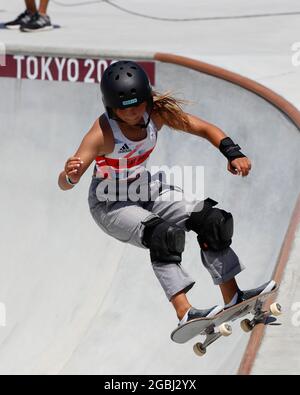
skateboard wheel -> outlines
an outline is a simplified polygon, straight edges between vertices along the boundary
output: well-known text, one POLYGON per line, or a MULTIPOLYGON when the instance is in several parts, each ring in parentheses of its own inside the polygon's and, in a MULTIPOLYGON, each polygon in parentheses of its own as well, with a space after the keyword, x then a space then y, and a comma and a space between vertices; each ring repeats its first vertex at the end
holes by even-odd
POLYGON ((232 328, 228 323, 224 323, 219 326, 219 330, 222 336, 228 336, 232 334, 232 328))
POLYGON ((244 332, 248 332, 252 331, 253 327, 251 324, 251 321, 249 319, 245 319, 243 320, 242 320, 240 324, 241 328, 244 332))
POLYGON ((270 305, 270 311, 272 315, 277 316, 281 315, 282 313, 282 309, 280 304, 278 303, 274 303, 270 305))
POLYGON ((204 356, 206 353, 206 348, 204 347, 202 343, 196 343, 193 347, 193 349, 196 355, 199 356, 204 356))

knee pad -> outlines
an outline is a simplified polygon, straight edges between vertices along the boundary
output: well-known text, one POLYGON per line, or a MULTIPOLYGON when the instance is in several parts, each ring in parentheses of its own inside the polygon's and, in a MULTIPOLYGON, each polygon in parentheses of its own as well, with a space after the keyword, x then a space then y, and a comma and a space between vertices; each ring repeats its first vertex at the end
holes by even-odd
POLYGON ((179 264, 181 261, 182 252, 184 251, 185 241, 185 231, 182 229, 169 223, 158 217, 155 217, 145 222, 142 222, 145 226, 143 238, 143 243, 150 251, 151 262, 156 264, 156 262, 165 264, 170 263, 175 263, 179 264))
POLYGON ((204 202, 200 202, 203 206, 202 210, 192 213, 186 224, 188 230, 192 230, 196 232, 198 241, 202 249, 207 250, 219 251, 228 247, 229 247, 232 241, 233 229, 233 219, 232 214, 223 210, 216 208, 212 208, 218 203, 208 197, 204 202), (207 247, 203 244, 207 244, 207 247))

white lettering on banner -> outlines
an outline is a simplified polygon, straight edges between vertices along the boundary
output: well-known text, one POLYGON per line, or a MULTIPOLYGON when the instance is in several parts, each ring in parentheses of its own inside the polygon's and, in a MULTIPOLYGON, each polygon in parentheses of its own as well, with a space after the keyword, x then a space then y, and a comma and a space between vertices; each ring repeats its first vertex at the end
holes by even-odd
POLYGON ((26 59, 25 58, 25 57, 21 55, 17 55, 13 57, 17 62, 17 74, 16 78, 19 79, 23 78, 22 77, 22 60, 26 59))
POLYGON ((75 59, 68 59, 67 64, 67 71, 68 81, 73 82, 74 82, 78 81, 79 77, 79 64, 77 60, 75 59), (72 69, 74 70, 74 74, 72 74, 72 69))
POLYGON ((38 75, 38 62, 37 58, 31 56, 27 58, 26 64, 27 78, 31 80, 37 79, 38 75), (33 72, 32 70, 33 68, 33 72))
POLYGON ((105 70, 108 66, 108 63, 107 62, 103 60, 99 60, 97 64, 97 81, 100 82, 102 78, 102 76, 105 70))
MULTIPOLYGON (((41 80, 60 81, 64 81, 64 75, 66 79, 71 82, 78 82, 80 79, 80 69, 79 60, 73 58, 67 59, 68 58, 38 57, 32 56, 26 57, 22 55, 16 55, 13 57, 16 61, 16 78, 21 79, 24 73, 26 78, 33 80, 38 79, 40 75, 41 80)), ((97 61, 92 59, 86 59, 83 64, 86 71, 86 73, 82 80, 86 83, 91 83, 100 82, 104 71, 108 66, 108 62, 104 60, 97 61)))
POLYGON ((65 58, 59 59, 60 58, 55 58, 55 62, 58 70, 58 81, 62 81, 63 79, 63 71, 66 61, 66 59, 65 58))
POLYGON ((84 79, 84 82, 87 83, 95 83, 95 79, 93 78, 91 78, 91 76, 93 73, 95 68, 95 64, 93 60, 89 59, 86 59, 84 63, 85 68, 86 67, 90 66, 89 70, 88 70, 87 74, 84 79))
MULTIPOLYGON (((4 55, 6 63, 8 67, 2 75, 19 79, 25 78, 31 80, 38 80, 59 81, 82 82, 90 84, 98 83, 101 81, 104 71, 106 70, 110 63, 114 63, 116 60, 112 61, 100 60, 91 58, 85 59, 81 59, 50 56, 18 55, 4 55)), ((1 63, 2 50, 0 41, 0 61, 1 63)), ((151 75, 154 71, 154 68, 150 68, 151 75)), ((150 61, 148 67, 150 66, 150 61)))
POLYGON ((42 57, 41 62, 41 79, 44 80, 46 79, 46 75, 48 80, 53 81, 53 78, 51 72, 49 68, 51 61, 52 63, 53 58, 51 57, 48 58, 42 57))

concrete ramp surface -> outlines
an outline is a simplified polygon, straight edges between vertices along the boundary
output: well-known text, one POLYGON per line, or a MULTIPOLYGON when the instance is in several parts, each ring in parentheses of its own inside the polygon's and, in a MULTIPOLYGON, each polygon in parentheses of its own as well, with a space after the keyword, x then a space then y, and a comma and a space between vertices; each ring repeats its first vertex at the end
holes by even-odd
MULTIPOLYGON (((98 84, 34 80, 3 77, 0 81, 1 97, 0 102, 1 170, 0 301, 6 308, 6 326, 0 327, 0 374, 236 374, 249 338, 233 324, 234 334, 215 343, 204 358, 197 358, 192 351, 193 341, 183 345, 172 343, 170 334, 177 324, 177 318, 152 271, 148 252, 119 242, 105 235, 94 222, 89 212, 87 198, 92 166, 73 190, 64 192, 57 187, 57 178, 67 158, 75 152, 84 134, 103 110, 98 84)), ((270 279, 300 190, 300 135, 295 120, 258 95, 229 81, 177 64, 148 59, 155 62, 155 88, 160 91, 173 90, 175 94, 192 102, 186 109, 221 128, 238 144, 254 163, 251 175, 243 179, 227 172, 225 158, 207 141, 194 136, 165 129, 159 133, 158 145, 151 158, 149 165, 205 166, 205 196, 217 200, 220 207, 232 212, 235 219, 235 232, 232 246, 246 267, 238 279, 241 288, 251 288, 270 279)), ((195 235, 188 233, 182 266, 196 279, 196 284, 188 295, 194 307, 203 308, 222 302, 221 294, 202 265, 195 235)))

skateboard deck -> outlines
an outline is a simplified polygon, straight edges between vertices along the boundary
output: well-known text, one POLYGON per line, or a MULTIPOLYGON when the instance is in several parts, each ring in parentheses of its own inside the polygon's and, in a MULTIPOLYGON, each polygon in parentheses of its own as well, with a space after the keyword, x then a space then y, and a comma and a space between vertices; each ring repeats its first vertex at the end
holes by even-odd
POLYGON ((192 320, 175 329, 171 334, 171 339, 175 342, 180 344, 185 343, 198 335, 204 335, 206 338, 204 343, 196 343, 194 346, 194 350, 197 355, 204 355, 206 351, 206 347, 222 336, 228 336, 232 333, 232 329, 229 323, 235 321, 243 317, 248 314, 252 314, 252 320, 243 320, 241 324, 242 329, 246 332, 251 331, 257 324, 262 323, 266 325, 276 321, 275 317, 281 314, 281 306, 277 303, 273 303, 268 311, 263 310, 264 304, 269 297, 278 291, 278 285, 271 291, 254 297, 253 297, 234 306, 222 311, 212 318, 201 318, 192 320))

